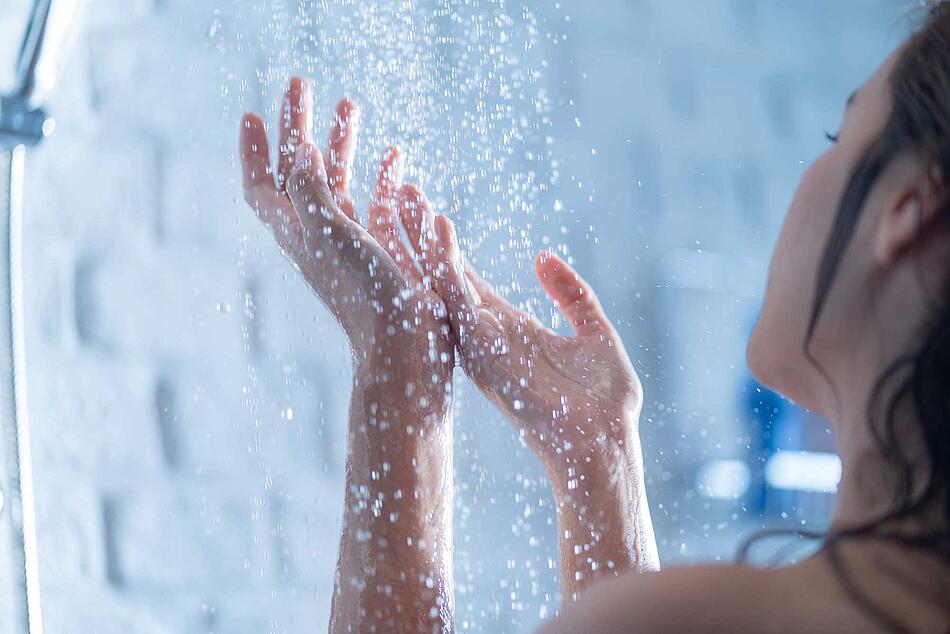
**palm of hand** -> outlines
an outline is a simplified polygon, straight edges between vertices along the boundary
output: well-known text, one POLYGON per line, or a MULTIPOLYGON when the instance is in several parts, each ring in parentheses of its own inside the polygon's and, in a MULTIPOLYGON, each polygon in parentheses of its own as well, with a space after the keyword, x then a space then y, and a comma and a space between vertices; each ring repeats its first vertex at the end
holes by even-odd
POLYGON ((586 324, 576 336, 561 336, 547 328, 531 315, 510 306, 468 267, 465 274, 469 284, 469 293, 480 303, 466 325, 459 323, 461 356, 467 372, 481 389, 516 422, 526 441, 542 451, 583 449, 592 443, 622 437, 628 431, 623 428, 626 411, 639 411, 641 386, 617 335, 605 320, 586 324))

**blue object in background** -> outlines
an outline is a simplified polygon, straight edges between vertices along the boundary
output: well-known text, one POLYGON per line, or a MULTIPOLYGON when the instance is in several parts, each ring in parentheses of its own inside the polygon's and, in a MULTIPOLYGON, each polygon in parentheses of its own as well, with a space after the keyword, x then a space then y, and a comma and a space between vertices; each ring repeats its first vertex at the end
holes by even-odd
POLYGON ((782 423, 788 416, 791 405, 778 394, 758 382, 750 375, 744 388, 745 398, 744 405, 747 410, 747 419, 751 425, 749 450, 750 474, 750 485, 747 493, 749 509, 756 512, 764 512, 766 508, 768 486, 765 477, 765 466, 768 459, 778 448, 782 423))

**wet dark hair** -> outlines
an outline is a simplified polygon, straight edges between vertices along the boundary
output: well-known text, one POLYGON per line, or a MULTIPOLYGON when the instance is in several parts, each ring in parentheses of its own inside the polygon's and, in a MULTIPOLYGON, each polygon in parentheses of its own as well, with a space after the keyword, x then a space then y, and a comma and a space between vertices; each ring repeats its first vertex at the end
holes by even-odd
MULTIPOLYGON (((919 348, 894 361, 876 381, 866 410, 876 446, 893 471, 894 495, 890 508, 879 517, 863 525, 826 534, 820 550, 826 552, 848 595, 883 625, 899 633, 906 629, 893 617, 869 600, 858 588, 842 562, 836 547, 845 540, 867 537, 884 539, 933 554, 950 563, 950 358, 950 286, 934 301, 934 311, 919 348), (894 416, 899 403, 911 397, 926 455, 911 455, 896 428, 894 416), (909 535, 893 528, 896 523, 939 508, 943 526, 926 535, 909 535), (885 387, 897 380, 883 423, 875 420, 875 413, 885 387)), ((868 147, 850 176, 819 265, 815 299, 803 348, 806 357, 830 383, 828 376, 808 349, 845 251, 857 225, 866 200, 877 179, 898 155, 910 152, 928 169, 922 178, 932 178, 929 168, 934 167, 945 180, 950 176, 950 0, 932 2, 924 24, 911 36, 898 58, 889 79, 894 105, 886 125, 868 147)), ((738 556, 739 562, 745 562, 752 543, 777 531, 763 531, 746 540, 738 556)), ((950 201, 945 187, 939 205, 939 217, 950 226, 950 201)), ((823 537, 807 531, 793 531, 805 537, 823 537)))

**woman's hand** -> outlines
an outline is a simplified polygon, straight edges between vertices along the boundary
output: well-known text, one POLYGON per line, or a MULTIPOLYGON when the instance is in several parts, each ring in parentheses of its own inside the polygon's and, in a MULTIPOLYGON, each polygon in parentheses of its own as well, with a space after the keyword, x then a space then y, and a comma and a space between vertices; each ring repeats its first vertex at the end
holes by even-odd
MULTIPOLYGON (((282 111, 276 179, 270 168, 268 144, 263 122, 257 115, 247 114, 242 122, 241 145, 245 197, 260 219, 272 229, 277 243, 342 326, 354 351, 354 389, 351 397, 343 527, 330 622, 330 631, 447 632, 453 629, 454 601, 452 567, 452 453, 451 396, 454 345, 444 305, 401 240, 396 215, 428 211, 424 195, 415 187, 402 184, 402 159, 397 147, 390 147, 383 156, 365 228, 357 219, 348 189, 360 111, 355 103, 343 99, 336 109, 325 154, 312 145, 308 84, 297 78, 291 80, 282 111)), ((416 252, 428 255, 431 244, 415 243, 416 252)))
POLYGON ((512 306, 475 272, 462 255, 452 222, 429 211, 403 208, 402 219, 408 234, 426 236, 412 244, 437 245, 419 253, 424 269, 448 307, 448 315, 458 343, 464 369, 484 394, 508 415, 552 476, 567 475, 567 470, 576 460, 611 462, 619 458, 616 451, 637 442, 637 427, 643 399, 641 384, 618 335, 589 286, 561 258, 549 252, 540 253, 534 265, 542 286, 574 328, 575 336, 559 336, 533 316, 512 306))
POLYGON ((563 588, 572 596, 593 577, 628 568, 653 569, 659 566, 644 488, 638 424, 643 398, 641 384, 618 335, 589 286, 560 257, 544 251, 534 263, 541 285, 573 327, 575 336, 561 336, 506 301, 465 262, 452 222, 425 209, 405 208, 401 217, 409 235, 429 234, 427 238, 412 243, 431 245, 419 253, 424 269, 445 302, 465 371, 483 393, 507 414, 542 463, 551 481, 558 506, 563 588))
MULTIPOLYGON (((402 184, 403 159, 398 147, 388 147, 380 162, 379 172, 365 228, 357 219, 349 190, 359 122, 359 108, 353 101, 341 100, 332 121, 326 152, 322 154, 312 142, 309 84, 298 78, 293 78, 286 95, 281 115, 277 173, 272 173, 264 124, 257 115, 247 114, 242 122, 241 145, 245 198, 261 220, 273 230, 276 241, 343 328, 352 346, 357 372, 412 372, 425 377, 426 385, 416 386, 420 393, 434 388, 440 392, 449 381, 453 360, 453 348, 442 300, 424 282, 419 268, 401 240, 396 217, 400 209, 427 205, 419 188, 402 184), (406 355, 405 350, 419 350, 425 353, 406 355)), ((418 244, 417 249, 424 254, 429 244, 418 244)))

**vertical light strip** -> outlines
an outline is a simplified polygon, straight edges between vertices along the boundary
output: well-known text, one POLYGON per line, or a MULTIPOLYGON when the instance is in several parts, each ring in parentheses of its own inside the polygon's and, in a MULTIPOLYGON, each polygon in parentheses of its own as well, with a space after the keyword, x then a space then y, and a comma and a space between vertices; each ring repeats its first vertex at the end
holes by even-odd
POLYGON ((14 147, 10 155, 9 210, 9 256, 10 324, 13 368, 12 373, 15 423, 17 428, 18 467, 21 503, 23 551, 26 579, 26 592, 28 627, 30 634, 42 634, 42 627, 36 523, 27 401, 27 376, 25 362, 22 227, 25 146, 21 145, 14 147))

